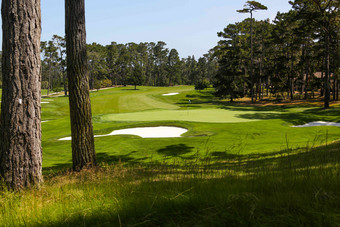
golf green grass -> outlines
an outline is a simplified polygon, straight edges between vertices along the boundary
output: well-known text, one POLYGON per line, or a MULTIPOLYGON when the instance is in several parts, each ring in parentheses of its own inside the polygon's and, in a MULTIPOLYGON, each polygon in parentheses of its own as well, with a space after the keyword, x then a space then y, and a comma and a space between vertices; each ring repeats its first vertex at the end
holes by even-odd
MULTIPOLYGON (((222 123, 245 122, 260 120, 255 118, 256 119, 243 118, 244 111, 234 111, 219 109, 194 109, 192 110, 169 110, 149 111, 130 113, 111 114, 103 116, 101 120, 108 121, 178 121, 199 122, 222 123)), ((246 114, 259 114, 259 112, 251 111, 246 114)), ((271 112, 262 112, 262 114, 267 114, 271 112)))

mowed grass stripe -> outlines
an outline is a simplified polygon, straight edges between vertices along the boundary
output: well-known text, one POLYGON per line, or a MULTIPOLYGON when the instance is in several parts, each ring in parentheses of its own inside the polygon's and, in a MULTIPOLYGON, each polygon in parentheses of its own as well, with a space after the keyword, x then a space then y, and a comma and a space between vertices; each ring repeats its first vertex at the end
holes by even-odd
POLYGON ((149 96, 143 95, 137 93, 137 94, 130 95, 120 96, 119 101, 119 112, 132 112, 148 110, 153 109, 178 109, 179 107, 175 105, 159 101, 149 96))
MULTIPOLYGON (((243 118, 242 115, 245 111, 234 111, 219 109, 195 109, 193 110, 163 110, 149 111, 130 113, 111 114, 103 116, 101 120, 108 121, 181 121, 198 122, 221 123, 227 123, 244 122, 256 121, 260 120, 255 118, 253 119, 247 118, 243 118)), ((250 111, 246 114, 258 114, 259 112, 254 111, 250 111)), ((261 112, 262 115, 269 112, 261 112)))
POLYGON ((104 90, 97 92, 92 92, 91 94, 92 110, 94 115, 98 114, 119 113, 134 112, 150 110, 157 109, 169 109, 171 110, 180 108, 178 106, 170 102, 170 103, 163 100, 161 95, 166 93, 175 92, 185 92, 194 90, 192 86, 182 86, 180 87, 165 88, 153 87, 141 87, 137 90, 129 88, 117 88, 104 90))

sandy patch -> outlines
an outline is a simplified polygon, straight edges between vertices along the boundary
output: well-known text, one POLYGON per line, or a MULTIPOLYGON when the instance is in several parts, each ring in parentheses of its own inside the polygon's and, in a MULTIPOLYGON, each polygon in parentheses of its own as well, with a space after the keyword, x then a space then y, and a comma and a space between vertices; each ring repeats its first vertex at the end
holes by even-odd
MULTIPOLYGON (((184 128, 165 126, 161 126, 157 127, 145 127, 133 128, 117 130, 105 135, 97 135, 93 137, 103 137, 117 135, 135 135, 144 138, 175 138, 182 137, 180 136, 188 131, 188 130, 184 128)), ((72 137, 67 137, 59 139, 61 141, 70 141, 72 137)))
POLYGON ((306 124, 302 125, 292 126, 293 127, 307 127, 322 126, 336 126, 340 127, 340 123, 330 122, 318 121, 314 121, 316 122, 310 122, 306 124))
POLYGON ((170 93, 166 94, 161 95, 163 96, 172 96, 180 94, 178 93, 170 93))

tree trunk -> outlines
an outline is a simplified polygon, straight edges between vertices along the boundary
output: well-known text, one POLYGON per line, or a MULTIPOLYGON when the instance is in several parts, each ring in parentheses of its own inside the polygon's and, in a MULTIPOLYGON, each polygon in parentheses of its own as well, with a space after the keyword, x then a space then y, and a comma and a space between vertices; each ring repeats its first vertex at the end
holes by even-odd
POLYGON ((254 65, 253 52, 253 19, 252 10, 251 13, 251 24, 250 29, 251 29, 250 33, 252 34, 250 34, 251 40, 251 63, 250 70, 251 86, 251 103, 254 103, 254 80, 253 69, 254 65))
POLYGON ((67 96, 68 94, 68 87, 66 81, 66 77, 67 77, 64 68, 62 74, 63 78, 63 82, 64 90, 64 95, 67 96))
POLYGON ((47 95, 48 97, 50 92, 51 86, 51 77, 52 67, 51 63, 52 59, 52 55, 50 52, 50 58, 48 64, 49 69, 48 74, 48 86, 47 95))
POLYGON ((2 0, 3 46, 2 45, 3 55, 2 63, 3 71, 3 87, 1 111, 0 144, 0 176, 9 188, 16 190, 32 186, 42 182, 42 158, 41 135, 41 112, 40 108, 41 94, 41 70, 40 49, 41 19, 40 0, 2 0))
POLYGON ((333 88, 332 92, 333 96, 333 101, 337 100, 336 99, 336 79, 334 73, 333 74, 333 88))
POLYGON ((324 107, 325 109, 329 108, 330 98, 330 80, 329 76, 330 68, 330 57, 329 42, 330 36, 328 32, 327 31, 326 38, 326 69, 324 81, 325 90, 324 99, 324 107))
POLYGON ((336 83, 335 90, 335 101, 338 101, 338 93, 339 81, 337 78, 335 82, 336 83))
POLYGON ((290 80, 290 86, 289 84, 290 90, 290 99, 293 100, 294 100, 294 71, 293 73, 294 68, 293 55, 293 51, 291 48, 291 54, 290 58, 291 60, 290 64, 291 62, 290 67, 290 76, 289 74, 290 80))
POLYGON ((84 168, 88 168, 96 165, 96 159, 93 133, 92 120, 91 105, 89 93, 89 80, 87 70, 86 36, 85 19, 85 4, 84 0, 65 0, 66 32, 67 65, 67 73, 69 84, 69 99, 71 123, 72 145, 72 150, 73 170, 78 171, 84 168))

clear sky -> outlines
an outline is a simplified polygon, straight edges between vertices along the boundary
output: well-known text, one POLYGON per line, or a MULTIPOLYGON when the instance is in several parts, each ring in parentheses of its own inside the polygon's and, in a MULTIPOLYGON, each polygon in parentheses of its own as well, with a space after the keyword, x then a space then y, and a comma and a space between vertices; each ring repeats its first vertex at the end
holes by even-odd
MULTIPOLYGON (((200 57, 217 44, 218 40, 217 33, 229 24, 241 21, 250 16, 247 14, 240 14, 235 11, 242 8, 246 0, 86 0, 87 43, 95 42, 106 45, 114 41, 118 43, 138 42, 152 42, 163 41, 167 43, 167 48, 177 48, 181 57, 186 57, 194 54, 196 58, 200 57)), ((64 35, 64 0, 41 0, 42 10, 42 40, 50 40, 53 34, 64 35)), ((258 0, 269 8, 267 11, 259 11, 255 13, 255 19, 274 19, 277 11, 286 12, 291 8, 287 0, 258 0)))

